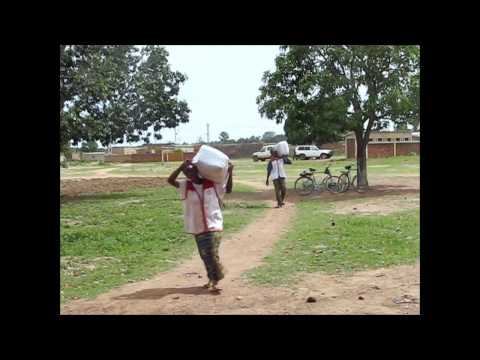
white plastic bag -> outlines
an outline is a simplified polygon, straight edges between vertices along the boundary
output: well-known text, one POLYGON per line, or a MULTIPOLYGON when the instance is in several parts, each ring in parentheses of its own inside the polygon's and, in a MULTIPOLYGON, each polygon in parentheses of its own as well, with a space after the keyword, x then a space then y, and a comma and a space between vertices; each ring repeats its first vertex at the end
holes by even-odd
POLYGON ((217 149, 206 145, 202 145, 199 150, 197 154, 192 158, 192 163, 196 165, 201 176, 216 183, 224 184, 228 171, 228 165, 229 159, 227 155, 217 149))
POLYGON ((278 143, 274 147, 277 152, 278 152, 279 156, 282 156, 289 155, 289 147, 287 142, 286 141, 282 141, 278 143))

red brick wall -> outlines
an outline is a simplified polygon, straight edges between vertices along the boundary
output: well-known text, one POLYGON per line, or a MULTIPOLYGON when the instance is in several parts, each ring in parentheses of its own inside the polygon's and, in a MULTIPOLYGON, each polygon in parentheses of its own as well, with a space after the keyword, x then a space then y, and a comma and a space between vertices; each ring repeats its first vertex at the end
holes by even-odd
POLYGON ((105 155, 105 162, 120 163, 127 163, 131 162, 131 156, 133 155, 105 155))
POLYGON ((196 153, 197 152, 185 152, 184 155, 184 160, 192 160, 196 153))
MULTIPOLYGON (((394 156, 394 143, 368 143, 368 158, 386 157, 390 157, 394 156)), ((406 142, 404 143, 396 143, 396 156, 400 156, 409 155, 412 153, 420 154, 420 143, 410 143, 406 142)), ((347 139, 347 158, 355 158, 355 139, 347 139)))
POLYGON ((258 151, 263 147, 263 143, 248 143, 244 144, 215 144, 211 146, 221 151, 225 154, 231 159, 240 158, 250 158, 254 152, 258 151))
POLYGON ((347 152, 346 157, 349 158, 355 158, 355 149, 356 143, 355 139, 347 139, 347 152))
POLYGON ((166 154, 164 156, 165 161, 167 161, 167 157, 168 155, 168 160, 169 162, 176 161, 182 161, 184 160, 183 153, 182 151, 171 151, 173 152, 169 152, 166 154))
MULTIPOLYGON (((263 143, 247 143, 243 144, 214 144, 208 145, 215 148, 219 150, 225 154, 231 159, 240 158, 250 158, 254 152, 258 151, 263 147, 263 143)), ((201 145, 194 145, 194 151, 197 152, 201 145)), ((288 146, 292 148, 292 145, 288 146)))
POLYGON ((343 140, 342 142, 328 143, 323 144, 317 147, 321 148, 319 149, 324 149, 333 150, 335 156, 336 155, 345 155, 345 144, 343 140))
POLYGON ((127 155, 106 155, 105 158, 105 162, 122 163, 130 163, 153 162, 161 162, 162 160, 161 154, 131 154, 127 155))
POLYGON ((373 143, 369 143, 368 146, 368 158, 385 157, 389 157, 394 156, 394 145, 393 143, 381 144, 373 143))
POLYGON ((132 154, 131 157, 131 161, 132 163, 151 162, 160 162, 162 161, 162 157, 161 154, 132 154))
POLYGON ((408 155, 410 155, 410 153, 415 152, 418 156, 420 153, 420 143, 397 143, 396 146, 396 152, 397 156, 408 155))

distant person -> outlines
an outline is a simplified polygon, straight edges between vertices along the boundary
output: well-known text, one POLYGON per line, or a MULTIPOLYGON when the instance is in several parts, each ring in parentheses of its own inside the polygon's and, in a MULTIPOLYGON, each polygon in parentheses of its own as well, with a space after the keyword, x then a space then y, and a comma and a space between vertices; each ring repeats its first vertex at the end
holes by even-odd
POLYGON ((218 282, 224 278, 224 269, 220 261, 218 251, 223 229, 222 200, 224 193, 230 193, 233 185, 232 175, 233 165, 229 163, 228 173, 224 183, 220 184, 215 183, 200 176, 197 167, 188 160, 186 160, 172 173, 168 179, 169 184, 177 188, 180 196, 183 202, 184 216, 184 227, 186 232, 194 235, 196 241, 200 256, 204 263, 209 281, 204 287, 214 291, 222 290, 217 287, 218 282), (180 180, 176 180, 181 171, 188 179, 180 180))
POLYGON ((284 168, 284 163, 291 163, 287 156, 280 157, 276 150, 272 150, 271 153, 272 155, 269 162, 267 166, 267 174, 266 185, 269 186, 269 178, 271 175, 274 185, 277 204, 276 208, 280 208, 285 205, 286 187, 286 174, 284 168))

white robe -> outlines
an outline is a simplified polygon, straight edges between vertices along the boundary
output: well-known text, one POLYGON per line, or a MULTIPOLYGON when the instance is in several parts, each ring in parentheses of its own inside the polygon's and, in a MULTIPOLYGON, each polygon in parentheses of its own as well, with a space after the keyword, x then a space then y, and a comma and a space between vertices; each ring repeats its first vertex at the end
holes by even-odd
POLYGON ((223 217, 218 198, 223 199, 226 187, 226 182, 223 184, 214 183, 213 187, 203 190, 203 184, 198 184, 192 183, 196 191, 186 191, 187 184, 187 180, 178 180, 179 184, 178 193, 183 201, 184 223, 184 228, 186 232, 196 235, 206 232, 215 231, 223 231, 223 217), (204 198, 202 203, 202 196, 204 198))

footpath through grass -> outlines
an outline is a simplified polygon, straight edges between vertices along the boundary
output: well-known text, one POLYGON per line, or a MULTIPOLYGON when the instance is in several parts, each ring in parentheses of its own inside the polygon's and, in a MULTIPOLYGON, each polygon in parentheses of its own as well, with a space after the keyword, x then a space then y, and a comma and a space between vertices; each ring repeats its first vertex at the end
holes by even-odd
POLYGON ((330 214, 331 204, 314 201, 297 202, 298 211, 293 227, 276 245, 271 255, 265 257, 265 264, 247 273, 247 277, 257 284, 286 285, 297 279, 301 272, 347 273, 370 268, 386 267, 394 265, 412 263, 419 257, 419 209, 404 211, 387 215, 360 215, 354 214, 344 215, 330 214), (331 225, 334 218, 335 226, 331 225))
MULTIPOLYGON (((192 235, 184 233, 183 224, 182 206, 173 187, 161 187, 153 189, 138 189, 123 193, 99 194, 62 204, 60 217, 61 263, 61 303, 76 298, 91 298, 116 286, 129 282, 141 280, 172 267, 180 260, 191 255, 197 249, 192 235)), ((237 231, 261 214, 267 205, 260 203, 227 203, 225 210, 225 235, 237 231)))

